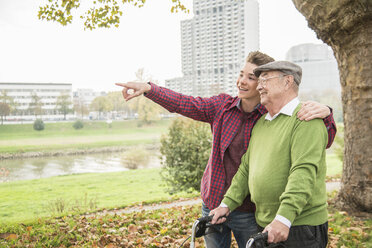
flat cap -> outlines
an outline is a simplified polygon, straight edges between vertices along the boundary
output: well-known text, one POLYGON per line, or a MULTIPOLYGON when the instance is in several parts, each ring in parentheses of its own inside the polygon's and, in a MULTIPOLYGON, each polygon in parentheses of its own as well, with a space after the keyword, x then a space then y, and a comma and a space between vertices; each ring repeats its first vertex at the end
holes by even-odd
POLYGON ((287 61, 275 61, 257 67, 254 71, 255 77, 259 77, 262 72, 269 71, 280 71, 286 74, 287 75, 293 75, 295 81, 298 86, 301 83, 302 71, 301 67, 291 62, 287 61))

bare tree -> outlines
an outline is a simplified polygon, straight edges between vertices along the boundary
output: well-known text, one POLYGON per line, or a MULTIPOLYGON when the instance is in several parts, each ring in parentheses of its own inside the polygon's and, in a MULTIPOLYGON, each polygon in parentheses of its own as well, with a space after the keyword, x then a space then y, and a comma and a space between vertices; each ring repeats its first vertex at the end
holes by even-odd
POLYGON ((34 92, 31 95, 31 103, 30 101, 28 109, 31 113, 32 114, 36 115, 34 116, 36 117, 43 114, 43 104, 40 97, 34 92))
POLYGON ((72 106, 71 97, 69 95, 65 95, 61 94, 63 95, 58 96, 56 103, 56 110, 57 110, 64 115, 64 120, 66 120, 66 115, 72 111, 71 104, 72 106))
POLYGON ((84 119, 84 115, 87 115, 89 112, 88 106, 85 104, 83 99, 76 99, 78 100, 74 100, 74 107, 73 105, 74 111, 75 111, 77 115, 81 115, 81 118, 84 119))
POLYGON ((7 117, 5 116, 9 115, 10 111, 10 108, 8 104, 6 103, 0 102, 0 111, 1 121, 1 125, 3 125, 3 121, 4 117, 7 117))
MULTIPOLYGON (((9 113, 5 115, 5 117, 16 110, 17 104, 14 100, 14 98, 8 95, 8 94, 7 90, 2 90, 0 96, 0 102, 1 102, 8 105, 9 109, 9 113)), ((3 105, 3 110, 5 110, 5 108, 3 105)))

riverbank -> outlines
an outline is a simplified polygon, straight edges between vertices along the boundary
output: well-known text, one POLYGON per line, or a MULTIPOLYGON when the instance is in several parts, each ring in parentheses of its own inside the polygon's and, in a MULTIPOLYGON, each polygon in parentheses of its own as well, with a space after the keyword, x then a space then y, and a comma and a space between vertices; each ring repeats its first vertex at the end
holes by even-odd
MULTIPOLYGON (((132 144, 123 146, 103 147, 91 148, 83 149, 85 148, 79 149, 67 149, 63 150, 43 151, 28 152, 18 153, 0 153, 0 160, 11 159, 31 158, 40 157, 55 157, 60 156, 79 155, 90 154, 105 153, 122 152, 128 150, 132 147, 136 146, 138 144, 134 143, 132 144)), ((155 142, 151 144, 145 144, 142 146, 148 150, 159 150, 159 143, 155 142)))
POLYGON ((75 130, 72 126, 73 122, 53 123, 47 123, 44 131, 34 131, 31 124, 7 125, 0 126, 0 159, 25 158, 43 156, 53 156, 83 154, 101 152, 114 152, 123 150, 127 147, 141 144, 146 145, 158 145, 161 135, 166 133, 172 120, 168 119, 154 122, 153 124, 146 126, 140 126, 139 121, 116 121, 109 125, 105 122, 98 122, 96 121, 86 122, 83 129, 75 130))

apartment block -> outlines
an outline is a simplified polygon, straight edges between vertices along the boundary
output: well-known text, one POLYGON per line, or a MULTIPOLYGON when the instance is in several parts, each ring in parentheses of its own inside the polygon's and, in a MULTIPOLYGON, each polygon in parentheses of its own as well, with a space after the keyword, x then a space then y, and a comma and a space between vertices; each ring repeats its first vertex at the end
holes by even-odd
POLYGON ((181 93, 197 96, 209 96, 221 93, 226 93, 232 95, 236 95, 236 80, 238 75, 247 55, 251 51, 259 50, 259 13, 258 2, 255 0, 228 0, 224 1, 220 0, 215 1, 211 0, 194 0, 193 10, 194 16, 192 19, 181 21, 181 46, 182 68, 183 77, 166 80, 166 87, 170 88, 181 93))

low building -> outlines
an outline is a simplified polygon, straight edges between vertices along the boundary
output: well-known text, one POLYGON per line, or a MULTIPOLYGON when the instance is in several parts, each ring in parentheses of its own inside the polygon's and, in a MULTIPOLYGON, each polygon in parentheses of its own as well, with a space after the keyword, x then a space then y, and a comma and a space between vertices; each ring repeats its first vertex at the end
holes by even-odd
POLYGON ((73 92, 73 100, 74 104, 76 107, 75 111, 75 115, 79 118, 84 119, 97 119, 98 117, 98 113, 93 111, 90 111, 90 106, 94 99, 100 96, 104 96, 108 94, 107 93, 102 91, 94 91, 93 89, 85 88, 80 88, 73 92))
MULTIPOLYGON (((12 112, 6 119, 11 121, 24 120, 34 120, 37 118, 41 118, 44 120, 63 120, 65 115, 58 110, 57 101, 58 97, 64 95, 68 96, 68 101, 71 102, 69 108, 73 109, 72 100, 72 84, 68 83, 14 83, 0 82, 0 95, 4 95, 4 92, 14 103, 12 112), (36 95, 40 102, 41 110, 41 114, 36 116, 30 108, 30 104, 31 104, 35 95, 36 95)), ((66 119, 74 118, 74 115, 71 113, 66 116, 66 119)))
POLYGON ((73 96, 74 102, 79 101, 83 103, 84 105, 89 106, 95 98, 101 96, 105 96, 106 94, 106 92, 101 92, 95 91, 92 89, 84 88, 80 88, 73 92, 73 96))

